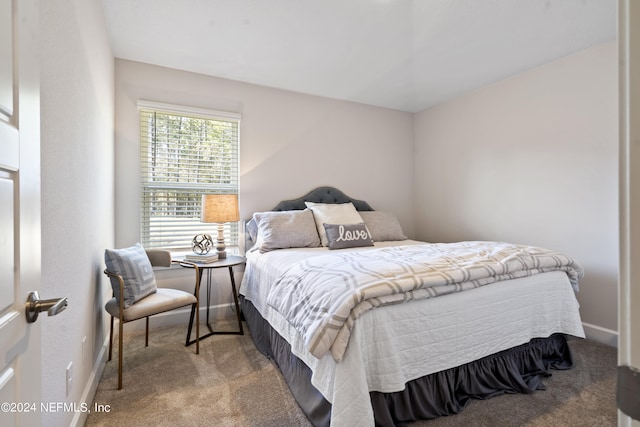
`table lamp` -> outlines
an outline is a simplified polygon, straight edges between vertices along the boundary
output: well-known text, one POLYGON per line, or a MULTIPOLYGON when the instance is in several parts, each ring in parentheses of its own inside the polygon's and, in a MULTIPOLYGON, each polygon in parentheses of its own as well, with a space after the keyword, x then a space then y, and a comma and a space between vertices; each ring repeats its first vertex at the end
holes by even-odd
POLYGON ((224 222, 234 222, 239 221, 238 198, 238 194, 202 194, 201 222, 208 223, 218 223, 218 229, 217 244, 216 248, 219 259, 226 259, 226 248, 224 240, 224 222))

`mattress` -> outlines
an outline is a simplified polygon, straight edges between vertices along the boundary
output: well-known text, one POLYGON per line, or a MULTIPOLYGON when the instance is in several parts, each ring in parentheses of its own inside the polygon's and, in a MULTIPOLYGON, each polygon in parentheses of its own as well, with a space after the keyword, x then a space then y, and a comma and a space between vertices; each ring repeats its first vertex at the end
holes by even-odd
MULTIPOLYGON (((247 265, 241 286, 240 292, 291 346, 292 352, 312 370, 311 384, 332 404, 331 426, 370 426, 374 423, 369 392, 374 391, 389 393, 403 390, 407 382, 429 374, 455 367, 528 342, 533 338, 549 336, 557 332, 584 338, 577 299, 566 274, 562 272, 550 272, 512 280, 507 280, 459 293, 378 308, 363 314, 356 322, 353 328, 347 350, 339 364, 329 355, 317 359, 306 350, 303 339, 284 317, 266 303, 270 285, 292 266, 305 258, 326 254, 327 248, 281 249, 264 253, 256 251, 247 253, 247 265)), ((376 242, 375 247, 424 243, 406 240, 401 242, 376 242)), ((354 248, 345 250, 369 250, 369 248, 354 248)))

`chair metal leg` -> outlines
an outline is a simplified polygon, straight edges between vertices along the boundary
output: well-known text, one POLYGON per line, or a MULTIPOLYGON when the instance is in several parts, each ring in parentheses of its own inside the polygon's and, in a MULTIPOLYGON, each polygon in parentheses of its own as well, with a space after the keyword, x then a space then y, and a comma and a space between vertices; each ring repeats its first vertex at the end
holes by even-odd
POLYGON ((196 354, 199 354, 199 344, 200 334, 199 330, 200 326, 200 313, 199 306, 200 308, 199 301, 199 296, 197 297, 196 306, 196 354))
POLYGON ((122 376, 123 354, 123 323, 121 319, 119 319, 119 350, 118 373, 118 390, 122 389, 122 376))
POLYGON ((109 348, 108 361, 111 361, 112 357, 112 340, 113 332, 114 318, 112 315, 110 321, 110 325, 109 348))
POLYGON ((145 339, 145 347, 148 347, 149 329, 149 316, 147 316, 146 318, 146 322, 145 339))

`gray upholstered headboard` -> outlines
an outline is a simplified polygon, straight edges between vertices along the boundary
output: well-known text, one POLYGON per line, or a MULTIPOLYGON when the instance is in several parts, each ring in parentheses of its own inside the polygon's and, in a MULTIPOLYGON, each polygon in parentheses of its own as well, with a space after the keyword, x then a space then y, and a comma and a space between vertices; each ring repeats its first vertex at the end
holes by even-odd
POLYGON ((351 202, 358 211, 374 211, 367 202, 351 198, 341 191, 333 187, 323 186, 325 187, 318 187, 302 197, 295 199, 282 201, 272 210, 275 211, 298 210, 306 209, 305 202, 339 204, 351 202))
MULTIPOLYGON (((324 186, 316 188, 305 195, 296 199, 282 201, 271 211, 304 210, 306 207, 305 202, 340 204, 351 202, 358 211, 372 211, 374 210, 367 202, 351 198, 341 191, 333 187, 324 186)), ((246 252, 255 242, 252 241, 246 228, 247 224, 250 220, 246 220, 244 226, 244 251, 246 252)))

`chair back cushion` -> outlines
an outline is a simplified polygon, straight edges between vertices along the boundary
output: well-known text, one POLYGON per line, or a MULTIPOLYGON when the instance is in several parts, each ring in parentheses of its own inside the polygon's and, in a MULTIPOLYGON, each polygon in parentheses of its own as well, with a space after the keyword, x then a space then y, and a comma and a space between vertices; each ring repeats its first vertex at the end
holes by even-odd
POLYGON ((170 267, 172 263, 172 258, 170 250, 158 249, 145 249, 146 254, 150 261, 152 266, 170 267))
POLYGON ((125 308, 129 307, 137 301, 151 294, 156 292, 157 288, 156 282, 151 263, 143 247, 137 243, 129 248, 117 249, 109 249, 105 250, 105 262, 107 269, 111 272, 121 276, 124 281, 124 296, 120 295, 120 289, 119 282, 116 277, 111 277, 111 283, 116 300, 119 302, 121 297, 123 298, 125 308))

